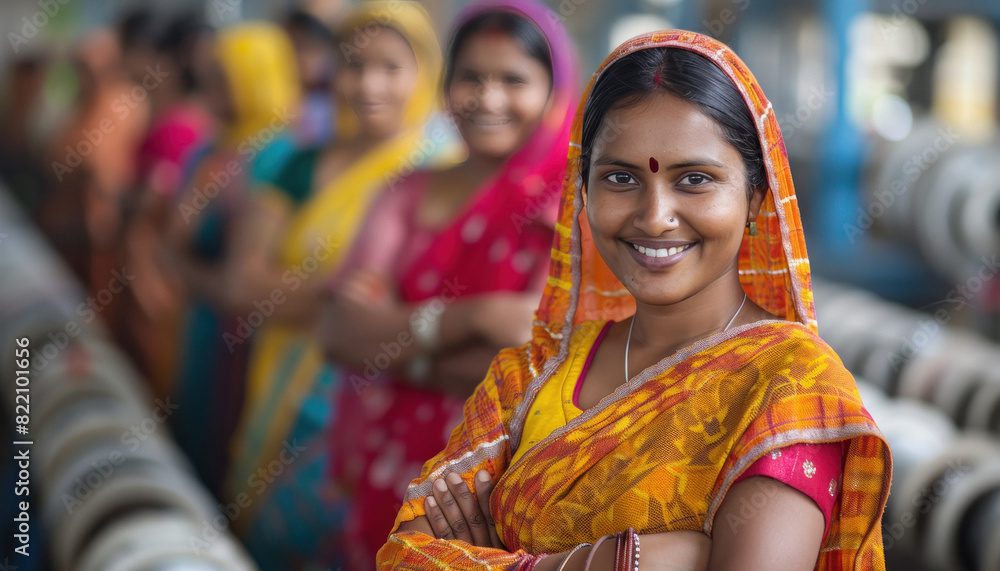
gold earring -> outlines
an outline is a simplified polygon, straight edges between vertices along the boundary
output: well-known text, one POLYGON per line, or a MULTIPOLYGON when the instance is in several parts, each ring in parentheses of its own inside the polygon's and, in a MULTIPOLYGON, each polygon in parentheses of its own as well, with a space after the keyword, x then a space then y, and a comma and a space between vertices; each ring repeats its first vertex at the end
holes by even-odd
POLYGON ((752 236, 756 236, 757 234, 757 226, 756 221, 750 221, 746 224, 749 229, 749 235, 752 236))

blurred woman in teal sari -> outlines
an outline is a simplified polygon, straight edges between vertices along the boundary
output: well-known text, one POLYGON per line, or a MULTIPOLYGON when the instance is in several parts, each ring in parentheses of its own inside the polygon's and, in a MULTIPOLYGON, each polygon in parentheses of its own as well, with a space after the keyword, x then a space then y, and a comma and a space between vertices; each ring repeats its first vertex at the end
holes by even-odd
POLYGON ((172 419, 175 437, 210 490, 219 494, 226 469, 230 439, 234 430, 243 399, 247 359, 253 334, 246 317, 230 311, 229 292, 222 277, 231 242, 232 229, 253 181, 270 179, 295 147, 279 142, 297 111, 299 95, 291 46, 282 29, 266 23, 247 23, 220 30, 211 67, 217 68, 206 79, 206 96, 221 125, 220 137, 193 157, 188 183, 177 198, 169 236, 171 261, 189 297, 175 397, 180 408, 172 419))

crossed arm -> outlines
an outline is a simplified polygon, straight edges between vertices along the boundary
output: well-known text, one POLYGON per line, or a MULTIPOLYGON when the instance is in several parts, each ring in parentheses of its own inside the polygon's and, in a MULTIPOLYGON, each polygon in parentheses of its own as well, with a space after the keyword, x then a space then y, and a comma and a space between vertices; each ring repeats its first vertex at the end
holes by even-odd
MULTIPOLYGON (((700 532, 678 531, 641 535, 640 570, 738 571, 807 571, 815 567, 824 529, 824 517, 814 501, 792 488, 767 477, 751 477, 738 483, 730 490, 717 513, 711 538, 700 532)), ((427 515, 402 524, 396 533, 416 532, 434 537, 441 541, 462 542, 481 548, 502 551, 507 549, 498 537, 487 503, 494 484, 487 471, 480 471, 471 486, 455 473, 436 481, 433 494, 425 499, 424 505, 427 515)), ((538 571, 583 570, 590 555, 588 547, 571 554, 567 552, 551 554, 541 559, 534 568, 538 571)), ((611 569, 614 562, 614 542, 604 542, 592 558, 591 569, 611 569)))
MULTIPOLYGON (((537 571, 557 571, 570 553, 540 554, 511 549, 498 536, 488 502, 496 481, 506 469, 505 431, 528 378, 518 372, 528 367, 520 349, 506 349, 495 358, 485 378, 465 404, 463 421, 453 432, 445 449, 426 463, 418 480, 427 495, 405 500, 399 518, 400 524, 378 554, 378 569, 424 569, 434 565, 457 569, 509 570, 533 557, 537 571), (452 476, 447 471, 471 461, 477 463, 452 476), (499 445, 499 450, 484 452, 499 445)), ((710 538, 699 530, 641 534, 640 570, 783 571, 805 571, 815 568, 824 531, 824 515, 813 500, 797 490, 764 476, 751 476, 729 488, 715 516, 710 538)), ((594 556, 590 569, 605 570, 612 567, 612 542, 605 542, 594 556)), ((582 548, 569 559, 563 569, 571 571, 584 570, 589 548, 582 548)))

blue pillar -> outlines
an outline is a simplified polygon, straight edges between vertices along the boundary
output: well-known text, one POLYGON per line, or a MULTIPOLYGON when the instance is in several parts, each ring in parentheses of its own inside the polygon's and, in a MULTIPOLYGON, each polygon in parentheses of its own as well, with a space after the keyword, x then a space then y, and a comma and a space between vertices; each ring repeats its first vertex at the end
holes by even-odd
POLYGON ((866 141, 849 116, 848 101, 849 28, 854 19, 866 8, 864 0, 824 0, 822 8, 833 57, 833 78, 836 91, 833 112, 820 140, 820 174, 811 218, 808 222, 816 246, 827 255, 850 254, 844 246, 849 243, 846 228, 855 221, 862 205, 860 198, 861 167, 866 153, 866 141))

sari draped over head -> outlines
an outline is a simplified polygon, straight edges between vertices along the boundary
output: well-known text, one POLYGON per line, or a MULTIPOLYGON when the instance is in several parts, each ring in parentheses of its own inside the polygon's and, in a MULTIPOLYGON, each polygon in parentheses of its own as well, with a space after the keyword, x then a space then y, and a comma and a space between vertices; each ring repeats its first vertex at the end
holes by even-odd
POLYGON ((588 350, 575 332, 605 321, 624 319, 634 311, 634 301, 597 253, 582 207, 579 147, 584 103, 577 112, 549 277, 537 314, 531 343, 501 352, 464 409, 464 422, 455 429, 446 448, 426 463, 420 476, 411 482, 395 525, 425 516, 424 503, 434 480, 451 471, 460 474, 471 488, 475 472, 485 468, 497 483, 489 503, 499 536, 509 550, 473 547, 463 542, 438 540, 419 532, 395 532, 379 553, 379 569, 418 568, 432 564, 453 569, 511 569, 543 553, 554 553, 633 526, 640 534, 694 529, 712 535, 713 525, 739 525, 714 519, 728 491, 745 470, 767 454, 798 443, 843 443, 846 450, 839 492, 817 562, 817 569, 884 569, 880 520, 888 492, 892 460, 887 445, 861 402, 853 379, 834 352, 817 336, 808 259, 786 152, 774 110, 747 67, 729 48, 711 38, 687 31, 662 31, 636 37, 617 48, 597 70, 583 99, 585 103, 597 77, 614 62, 638 50, 667 47, 689 50, 707 57, 734 82, 756 122, 769 182, 755 236, 745 233, 738 259, 739 279, 749 298, 779 318, 742 325, 698 341, 639 373, 606 397, 511 460, 519 448, 527 414, 538 391, 575 355, 588 350))
MULTIPOLYGON (((235 114, 232 123, 220 126, 216 139, 193 153, 187 166, 181 191, 174 198, 174 207, 188 236, 190 255, 204 264, 219 267, 223 265, 236 216, 256 181, 272 177, 274 168, 288 157, 286 147, 265 142, 280 140, 286 129, 287 115, 294 114, 299 97, 291 44, 279 27, 263 23, 234 24, 218 32, 214 49, 232 96, 235 114)), ((218 301, 192 297, 180 334, 180 354, 174 389, 180 408, 173 420, 175 436, 210 489, 220 492, 228 460, 229 442, 238 419, 245 383, 250 340, 242 331, 239 316, 231 315, 217 306, 218 301)))
POLYGON ((568 142, 577 88, 577 67, 571 40, 555 15, 541 5, 528 0, 494 0, 474 3, 457 17, 456 27, 486 12, 509 11, 521 14, 537 26, 547 41, 552 62, 552 83, 549 105, 537 128, 523 145, 508 159, 499 172, 476 191, 464 210, 415 258, 403 261, 405 268, 400 275, 399 293, 403 301, 413 303, 448 293, 446 278, 460 279, 463 296, 496 291, 522 291, 525 287, 523 266, 532 265, 517 256, 517 244, 523 235, 540 226, 544 228, 546 240, 550 236, 560 189, 566 166, 566 159, 562 150, 568 142), (498 255, 498 244, 510 244, 503 255, 498 255))
POLYGON ((297 115, 301 94, 291 41, 280 27, 267 22, 253 22, 227 27, 220 32, 217 42, 216 54, 225 73, 237 121, 226 129, 221 142, 223 146, 247 152, 248 148, 259 148, 260 140, 274 137, 274 133, 288 129, 297 115))
MULTIPOLYGON (((433 192, 430 170, 419 171, 399 181, 379 196, 349 257, 335 280, 361 270, 380 276, 403 304, 417 304, 437 297, 448 300, 496 292, 540 292, 546 275, 560 190, 566 163, 565 155, 577 92, 576 63, 572 42, 554 14, 537 2, 501 0, 474 4, 457 16, 456 27, 484 13, 500 11, 517 13, 534 23, 548 43, 553 72, 549 102, 536 128, 494 175, 473 191, 454 217, 441 227, 429 228, 418 221, 416 214, 425 195, 433 192)), ((367 371, 352 371, 335 395, 336 419, 330 434, 333 479, 354 499, 343 543, 351 553, 348 569, 372 569, 376 552, 389 532, 405 487, 426 459, 444 447, 448 434, 461 417, 462 400, 437 391, 418 387, 407 379, 385 375, 372 379, 367 371)))
MULTIPOLYGON (((326 430, 330 420, 331 391, 339 382, 340 372, 326 363, 309 324, 268 321, 256 331, 248 378, 246 400, 233 450, 233 466, 228 479, 228 492, 234 497, 247 493, 253 500, 237 521, 250 538, 251 552, 262 567, 284 566, 290 556, 317 561, 337 550, 325 540, 340 523, 335 513, 340 499, 331 491, 325 473, 325 444, 315 439, 326 430), (297 457, 293 467, 281 463, 290 450, 301 446, 306 448, 305 459, 297 457), (281 466, 281 478, 265 487, 261 483, 272 479, 273 466, 281 466)), ((424 9, 418 3, 405 1, 374 1, 364 3, 342 21, 340 50, 352 50, 355 33, 364 38, 365 27, 373 24, 392 28, 407 40, 417 60, 417 81, 405 110, 401 132, 360 158, 320 187, 313 181, 323 148, 300 149, 273 180, 258 188, 257 198, 291 214, 289 226, 278 249, 279 263, 285 270, 286 295, 294 295, 304 279, 331 275, 340 266, 377 191, 404 171, 436 158, 435 152, 425 152, 426 124, 436 109, 436 92, 441 70, 441 53, 433 27, 424 9)), ((340 104, 335 140, 348 142, 359 127, 348 106, 340 104)))

